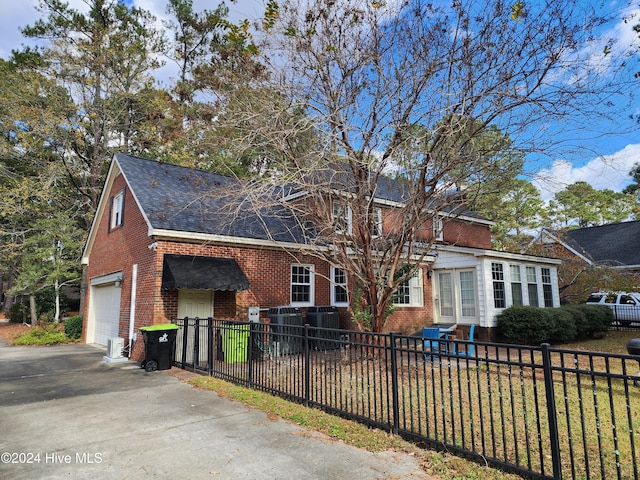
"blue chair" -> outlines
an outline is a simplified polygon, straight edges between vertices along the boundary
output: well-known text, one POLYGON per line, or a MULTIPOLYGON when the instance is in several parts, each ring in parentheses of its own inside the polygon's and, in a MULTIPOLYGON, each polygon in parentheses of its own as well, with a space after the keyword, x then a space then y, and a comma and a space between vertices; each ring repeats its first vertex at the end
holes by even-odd
POLYGON ((475 324, 471 324, 469 332, 469 337, 467 340, 455 342, 453 344, 453 355, 462 356, 472 357, 475 353, 474 336, 475 324), (467 347, 465 350, 465 345, 467 347), (461 347, 462 349, 458 351, 461 347))
POLYGON ((427 358, 427 356, 433 357, 438 355, 433 355, 440 353, 440 328, 424 327, 423 326, 422 333, 424 355, 425 361, 427 358))

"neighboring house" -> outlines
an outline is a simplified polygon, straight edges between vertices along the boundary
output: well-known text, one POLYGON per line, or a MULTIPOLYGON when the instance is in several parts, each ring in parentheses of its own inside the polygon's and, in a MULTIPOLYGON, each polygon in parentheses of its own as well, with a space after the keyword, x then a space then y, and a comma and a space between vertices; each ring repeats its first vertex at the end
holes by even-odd
MULTIPOLYGON (((348 327, 352 293, 344 271, 310 254, 308 243, 297 219, 265 212, 259 217, 253 209, 227 208, 228 197, 217 192, 233 186, 237 180, 212 173, 116 154, 111 164, 83 255, 86 283, 83 287, 85 298, 83 341, 105 345, 110 337, 123 337, 133 348, 131 356, 139 360, 143 352, 142 341, 134 341, 140 326, 170 322, 174 318, 191 317, 247 320, 247 307, 297 306, 304 310, 310 306, 331 305, 339 308, 342 326, 348 327)), ((387 322, 387 330, 410 334, 422 326, 440 322, 477 325, 480 338, 490 338, 497 312, 513 304, 559 306, 556 259, 491 251, 490 222, 469 211, 455 218, 446 218, 434 226, 437 242, 414 277, 399 289, 394 312, 387 322)), ((375 199, 378 204, 379 228, 383 228, 385 215, 399 198, 393 190, 394 182, 385 178, 375 199)), ((300 193, 282 188, 279 201, 300 200, 300 193)), ((349 228, 347 212, 334 212, 344 216, 344 228, 349 228)))
POLYGON ((606 266, 629 272, 640 272, 640 250, 639 246, 640 232, 640 221, 632 221, 570 230, 559 232, 543 229, 534 242, 547 246, 547 250, 552 254, 552 250, 558 247, 583 261, 590 266, 606 266))

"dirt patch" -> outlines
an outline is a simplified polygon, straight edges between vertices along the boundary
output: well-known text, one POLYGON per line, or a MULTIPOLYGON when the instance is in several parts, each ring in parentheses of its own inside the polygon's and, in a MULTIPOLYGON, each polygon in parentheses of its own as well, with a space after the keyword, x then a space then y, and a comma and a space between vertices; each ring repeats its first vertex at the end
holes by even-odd
POLYGON ((0 337, 4 338, 7 342, 7 343, 11 344, 14 339, 33 328, 27 325, 15 323, 4 322, 0 322, 0 337))

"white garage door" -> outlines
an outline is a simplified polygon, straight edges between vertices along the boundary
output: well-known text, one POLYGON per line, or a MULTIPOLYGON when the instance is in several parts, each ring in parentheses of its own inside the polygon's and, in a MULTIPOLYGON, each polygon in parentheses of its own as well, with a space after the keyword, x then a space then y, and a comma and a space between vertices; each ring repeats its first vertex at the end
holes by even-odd
POLYGON ((94 336, 94 343, 107 346, 107 340, 118 336, 120 309, 120 302, 121 288, 117 287, 113 284, 107 284, 92 287, 93 308, 95 325, 94 336))

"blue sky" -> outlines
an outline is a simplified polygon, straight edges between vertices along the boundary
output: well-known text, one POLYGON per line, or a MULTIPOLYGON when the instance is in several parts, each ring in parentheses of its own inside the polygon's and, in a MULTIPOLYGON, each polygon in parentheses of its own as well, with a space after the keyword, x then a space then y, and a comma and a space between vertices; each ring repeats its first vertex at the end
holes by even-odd
MULTIPOLYGON (((533 183, 541 190, 544 199, 549 199, 556 192, 576 181, 586 181, 598 189, 609 188, 618 192, 631 181, 628 173, 636 162, 640 162, 640 125, 629 118, 631 114, 640 115, 640 100, 630 96, 623 101, 619 99, 611 106, 594 97, 594 103, 614 118, 603 125, 591 122, 580 127, 580 118, 576 119, 577 129, 573 129, 571 138, 567 137, 567 144, 576 147, 573 153, 568 149, 550 153, 531 161, 530 170, 535 171, 537 178, 533 183), (601 135, 605 132, 616 132, 612 134, 601 135)), ((7 58, 12 50, 27 42, 20 35, 20 27, 31 24, 40 16, 35 7, 39 0, 23 0, 19 1, 3 0, 0 9, 0 57, 7 58)), ((591 0, 606 12, 612 14, 618 18, 595 35, 619 40, 624 44, 637 45, 635 63, 637 67, 640 54, 640 41, 631 28, 632 24, 640 22, 640 0, 591 0), (621 17, 636 13, 635 22, 625 23, 621 17)), ((263 0, 238 0, 234 3, 226 2, 230 9, 232 20, 257 18, 262 11, 263 0)), ((155 15, 160 18, 165 15, 166 0, 127 0, 127 2, 151 11, 155 15)), ((212 9, 218 4, 218 0, 194 0, 195 10, 212 9)), ((158 75, 167 79, 175 75, 168 64, 158 75)), ((78 9, 85 8, 84 0, 66 0, 78 9)), ((640 95, 640 78, 637 78, 637 90, 640 95)), ((549 130, 553 131, 555 126, 550 125, 549 130)))

